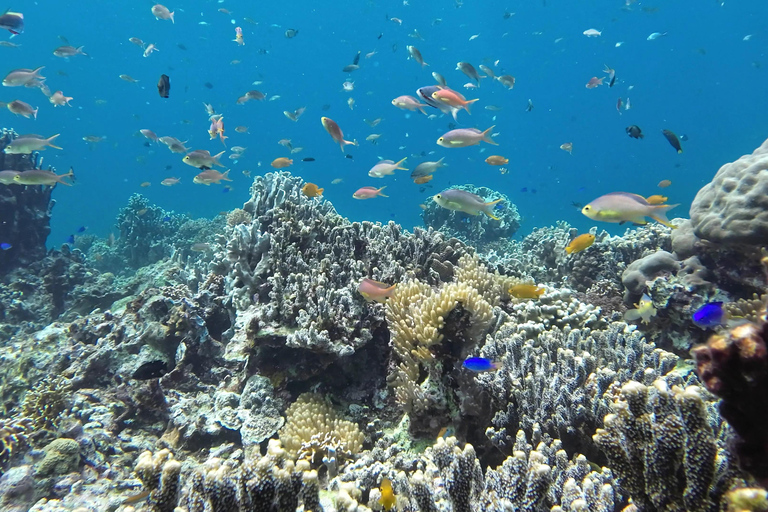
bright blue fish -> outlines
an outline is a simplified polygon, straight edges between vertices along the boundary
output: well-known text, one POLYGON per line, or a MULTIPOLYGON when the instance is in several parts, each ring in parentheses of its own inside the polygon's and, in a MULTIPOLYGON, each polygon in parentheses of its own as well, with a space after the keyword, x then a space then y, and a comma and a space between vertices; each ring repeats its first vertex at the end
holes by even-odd
POLYGON ((724 324, 726 320, 726 312, 722 302, 711 302, 702 306, 693 313, 693 322, 698 326, 705 329, 717 327, 724 324))
POLYGON ((85 232, 88 228, 86 226, 82 226, 77 229, 77 233, 81 233, 85 232))
POLYGON ((470 357, 463 362, 463 366, 471 371, 476 372, 484 372, 497 370, 501 365, 501 363, 495 362, 485 358, 470 357))
POLYGON ((8 250, 12 248, 12 245, 9 243, 0 243, 0 249, 5 250, 3 251, 8 250))
POLYGON ((75 236, 74 235, 70 235, 67 238, 65 243, 70 244, 74 244, 75 240, 75 236))

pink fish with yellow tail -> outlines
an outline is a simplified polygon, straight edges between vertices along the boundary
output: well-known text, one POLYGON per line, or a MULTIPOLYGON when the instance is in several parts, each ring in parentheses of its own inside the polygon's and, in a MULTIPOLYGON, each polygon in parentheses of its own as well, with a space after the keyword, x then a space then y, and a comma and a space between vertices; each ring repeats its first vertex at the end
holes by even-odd
POLYGON ((628 222, 638 225, 648 224, 644 217, 649 217, 664 225, 673 229, 677 227, 670 223, 666 215, 669 210, 679 205, 677 204, 672 205, 662 204, 655 205, 649 203, 645 198, 639 195, 625 192, 613 192, 600 197, 583 207, 582 214, 593 220, 621 224, 628 222))
POLYGON ((339 143, 343 153, 345 145, 358 145, 357 141, 348 141, 344 140, 343 132, 337 123, 331 119, 326 117, 322 117, 321 120, 323 126, 326 130, 331 136, 335 142, 339 143))
POLYGON ((363 187, 359 189, 353 194, 353 198, 362 200, 364 199, 368 199, 380 196, 383 197, 390 197, 380 192, 387 186, 379 188, 371 187, 363 187))
POLYGON ((390 285, 367 278, 365 278, 359 283, 358 290, 367 301, 375 301, 383 303, 386 299, 390 297, 398 284, 390 285))

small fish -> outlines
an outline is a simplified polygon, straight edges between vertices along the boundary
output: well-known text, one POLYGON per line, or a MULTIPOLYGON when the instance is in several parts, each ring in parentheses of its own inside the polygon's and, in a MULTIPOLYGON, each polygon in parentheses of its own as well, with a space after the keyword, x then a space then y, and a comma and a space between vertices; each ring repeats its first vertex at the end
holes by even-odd
POLYGON ((657 310, 653 305, 651 298, 647 294, 643 294, 640 302, 635 304, 635 308, 629 310, 624 313, 624 321, 631 321, 642 320, 643 323, 648 324, 652 317, 656 316, 657 310))
POLYGON ((447 84, 445 79, 440 73, 436 72, 432 72, 433 77, 439 85, 444 86, 448 85, 447 84))
POLYGON ((144 48, 145 44, 140 38, 132 37, 128 39, 130 40, 128 41, 140 47, 144 48))
POLYGON ((677 136, 670 130, 665 129, 661 132, 667 140, 677 152, 679 154, 683 152, 680 142, 677 136))
POLYGON ((513 89, 516 81, 515 77, 510 75, 502 75, 498 77, 496 77, 496 80, 508 89, 513 89))
POLYGON ((343 72, 348 73, 352 72, 360 68, 360 66, 359 65, 351 64, 350 65, 344 66, 342 69, 343 72))
POLYGON ((69 235, 65 241, 65 243, 69 244, 71 245, 75 243, 75 236, 73 235, 69 235))
POLYGON ((710 302, 700 307, 693 313, 692 318, 694 324, 703 329, 708 329, 717 327, 723 325, 727 322, 727 312, 723 306, 723 302, 710 302))
POLYGON ((644 217, 649 217, 664 225, 673 229, 677 227, 670 223, 666 216, 666 212, 679 205, 650 205, 645 198, 639 195, 625 192, 614 192, 602 196, 587 204, 582 210, 582 214, 593 220, 621 224, 625 222, 630 222, 636 225, 643 225, 648 224, 644 217))
POLYGON ((53 51, 53 55, 57 57, 64 58, 80 55, 89 56, 83 50, 84 46, 76 47, 65 45, 57 48, 53 51))
POLYGON ((420 163, 411 173, 410 177, 414 180, 428 175, 432 175, 435 171, 443 167, 448 166, 443 161, 445 157, 441 157, 439 161, 429 161, 420 163))
POLYGON ((496 155, 491 155, 484 160, 487 164, 496 166, 501 165, 506 165, 509 161, 508 159, 502 156, 496 155))
POLYGON ((520 299, 537 299, 546 292, 545 288, 532 284, 516 284, 508 289, 508 293, 513 297, 520 299))
POLYGON ((572 154, 573 148, 573 143, 569 142, 560 145, 559 148, 569 153, 570 154, 572 154))
POLYGON ((424 60, 422 55, 418 49, 414 46, 406 46, 411 58, 423 67, 429 65, 424 60))
POLYGON ((245 45, 245 42, 243 37, 242 28, 240 27, 235 27, 236 34, 235 35, 235 39, 232 41, 235 42, 239 45, 245 45))
POLYGON ((180 181, 180 179, 175 177, 168 177, 170 178, 166 178, 161 181, 161 185, 166 186, 172 186, 178 184, 180 181))
POLYGON ((358 145, 357 141, 346 141, 343 137, 343 133, 341 129, 336 122, 331 119, 327 117, 322 117, 321 120, 322 125, 331 136, 335 142, 339 143, 342 153, 344 150, 344 145, 358 145))
POLYGON ((17 115, 20 115, 26 118, 37 118, 38 109, 34 108, 27 103, 20 100, 15 100, 10 102, 5 105, 9 111, 17 115))
POLYGON ((387 512, 394 508, 396 504, 396 497, 394 493, 391 481, 387 478, 383 478, 381 482, 379 491, 381 495, 378 501, 387 512))
POLYGON ((137 83, 138 81, 129 75, 125 74, 121 74, 120 76, 119 74, 119 78, 130 83, 137 83))
POLYGON ((347 101, 348 107, 349 105, 350 110, 353 110, 354 108, 355 101, 354 98, 350 97, 349 97, 347 101))
POLYGON ((377 178, 382 178, 387 175, 393 175, 395 170, 409 170, 403 167, 402 166, 407 158, 406 157, 397 162, 390 160, 382 160, 376 164, 369 170, 368 175, 377 178))
POLYGON ((424 107, 430 106, 425 104, 421 104, 418 99, 412 96, 408 95, 402 95, 392 100, 391 103, 398 108, 405 110, 411 110, 409 111, 417 110, 426 115, 424 107))
POLYGON ((609 87, 613 87, 614 84, 616 80, 616 74, 615 69, 609 67, 609 66, 605 65, 603 72, 607 74, 608 75, 609 83, 609 87))
POLYGON ((158 142, 158 136, 152 131, 148 129, 143 129, 139 130, 139 133, 149 140, 153 141, 154 142, 158 142))
POLYGON ((145 48, 143 53, 143 57, 148 57, 155 51, 159 51, 155 44, 148 44, 145 48))
POLYGON ((216 155, 212 155, 206 150, 196 150, 187 154, 182 160, 185 164, 202 169, 209 169, 215 166, 226 167, 219 162, 219 158, 226 152, 224 150, 216 155))
POLYGON ((96 144, 106 139, 106 137, 104 136, 89 135, 82 137, 83 140, 89 143, 96 144))
POLYGON ((341 178, 336 178, 332 180, 331 183, 333 185, 339 184, 343 182, 343 179, 341 178))
POLYGON ((463 367, 471 371, 478 373, 493 371, 499 369, 502 365, 498 362, 494 362, 490 360, 485 358, 475 357, 468 357, 462 364, 463 367))
POLYGON ((208 186, 212 184, 219 184, 223 181, 233 181, 228 177, 229 169, 223 173, 213 169, 207 169, 194 176, 193 183, 200 184, 208 186))
POLYGON ((287 167, 293 164, 293 160, 285 157, 280 157, 273 160, 270 165, 274 168, 280 169, 283 168, 287 167))
POLYGON ((45 78, 39 74, 44 67, 43 65, 33 70, 27 69, 26 68, 16 69, 8 73, 2 81, 2 85, 6 87, 17 87, 21 86, 32 87, 42 87, 45 78))
POLYGON ((235 131, 238 133, 247 133, 248 131, 248 127, 246 126, 241 126, 243 125, 235 127, 235 131))
POLYGON ((364 278, 358 286, 358 291, 364 297, 366 301, 374 301, 382 303, 394 293, 397 284, 390 285, 367 278, 364 278))
POLYGON ((657 186, 660 188, 665 188, 669 187, 672 183, 670 180, 666 179, 660 181, 657 186))
POLYGON ((528 112, 532 111, 534 107, 531 99, 528 99, 528 101, 525 111, 528 112))
POLYGON ((495 220, 501 219, 493 214, 494 206, 504 200, 502 198, 487 202, 481 197, 475 194, 459 189, 447 189, 438 194, 433 196, 433 200, 440 206, 447 209, 457 211, 461 211, 470 215, 479 215, 482 213, 495 220))
POLYGON ((315 158, 311 157, 306 157, 301 160, 304 162, 314 162, 315 160, 315 158))
POLYGON ((368 187, 362 187, 353 193, 353 198, 362 200, 369 199, 381 196, 382 197, 390 197, 380 192, 387 186, 379 188, 372 187, 366 186, 368 187))
POLYGON ((481 141, 495 145, 499 145, 491 138, 490 134, 495 126, 492 126, 484 131, 481 131, 475 128, 459 129, 452 130, 446 133, 437 140, 438 145, 449 148, 458 148, 471 146, 480 144, 481 141))
POLYGON ((418 177, 413 180, 415 184, 419 184, 420 185, 428 182, 432 180, 433 179, 433 175, 425 175, 427 176, 422 176, 418 177))
POLYGON ((12 248, 12 244, 5 242, 1 243, 0 244, 0 250, 6 251, 12 248))
POLYGON ((301 191, 306 197, 313 198, 318 197, 323 195, 324 188, 319 188, 316 184, 307 182, 302 188, 301 191))
POLYGON ((620 96, 617 100, 616 106, 616 110, 621 114, 621 112, 623 105, 623 100, 620 96))
POLYGON ((601 31, 591 28, 584 31, 583 30, 583 35, 587 36, 588 37, 598 37, 602 35, 602 31, 601 31))
POLYGON ((646 200, 649 204, 653 205, 657 205, 665 203, 668 199, 668 197, 661 195, 656 194, 658 195, 653 195, 646 198, 646 200))
POLYGON ((211 250, 211 247, 209 243, 195 243, 190 246, 190 249, 195 252, 207 252, 211 250))
POLYGON ((364 119, 364 122, 370 126, 372 128, 376 127, 383 119, 384 118, 377 118, 372 120, 366 119, 364 119))
POLYGON ((298 35, 299 31, 295 29, 288 29, 284 32, 284 36, 289 39, 293 38, 298 35))
POLYGON ((480 85, 480 75, 471 63, 465 62, 458 62, 456 69, 461 71, 467 76, 471 79, 475 81, 478 86, 480 85))
POLYGON ((159 20, 171 20, 175 24, 174 16, 174 12, 172 12, 166 7, 160 4, 155 4, 151 9, 152 14, 159 20))
POLYGON ((59 175, 51 171, 44 170, 32 169, 33 170, 24 171, 14 176, 14 183, 21 185, 43 185, 54 186, 59 183, 68 186, 72 186, 72 183, 66 181, 63 179, 68 177, 74 179, 74 173, 72 169, 67 173, 59 175))
POLYGON ((589 89, 593 89, 603 84, 604 77, 599 78, 595 77, 592 77, 585 86, 585 87, 589 89))
POLYGON ((628 135, 633 138, 640 139, 644 138, 644 135, 640 127, 636 125, 630 125, 632 126, 628 126, 625 130, 628 135))
POLYGON ((652 41, 660 38, 667 35, 667 32, 662 33, 656 32, 652 33, 647 37, 648 42, 649 41, 652 41))
POLYGON ((64 95, 62 91, 55 91, 49 98, 49 102, 55 106, 53 107, 64 106, 72 106, 68 103, 75 98, 71 97, 68 97, 64 95))
POLYGON ((41 151, 46 149, 46 147, 51 147, 57 149, 62 149, 62 148, 54 145, 53 143, 60 134, 56 134, 46 139, 35 135, 20 136, 17 138, 12 140, 3 150, 4 153, 9 154, 30 154, 34 151, 41 151))
POLYGON ((595 239, 595 235, 589 233, 585 233, 578 236, 572 240, 565 248, 567 254, 577 253, 582 251, 590 247, 594 243, 595 239))

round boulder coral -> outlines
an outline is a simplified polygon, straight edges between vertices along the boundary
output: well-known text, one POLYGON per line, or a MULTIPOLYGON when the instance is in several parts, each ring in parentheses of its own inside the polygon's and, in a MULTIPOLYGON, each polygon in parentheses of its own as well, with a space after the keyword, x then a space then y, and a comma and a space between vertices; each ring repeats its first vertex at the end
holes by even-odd
POLYGON ((691 206, 690 212, 691 222, 696 236, 716 243, 764 244, 768 239, 768 139, 750 155, 745 155, 734 162, 723 165, 710 183, 704 186, 697 194, 691 206))

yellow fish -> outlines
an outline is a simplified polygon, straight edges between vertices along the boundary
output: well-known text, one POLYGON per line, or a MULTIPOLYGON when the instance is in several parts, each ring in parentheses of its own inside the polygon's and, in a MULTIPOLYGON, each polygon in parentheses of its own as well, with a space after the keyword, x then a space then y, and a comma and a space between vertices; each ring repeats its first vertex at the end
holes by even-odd
POLYGON ((379 503, 383 506, 386 511, 390 511, 396 504, 396 498, 393 490, 391 480, 384 478, 381 483, 380 488, 381 496, 379 499, 379 503))
POLYGON ((668 197, 658 194, 657 195, 653 195, 646 198, 646 201, 651 205, 659 205, 665 203, 668 199, 668 197))
POLYGON ((516 298, 521 299, 537 299, 545 292, 545 288, 541 288, 534 284, 517 284, 510 287, 508 291, 510 295, 516 298))
POLYGON ((585 233, 574 238, 565 248, 566 253, 569 254, 576 253, 585 250, 593 244, 595 240, 595 236, 590 233, 585 233))

